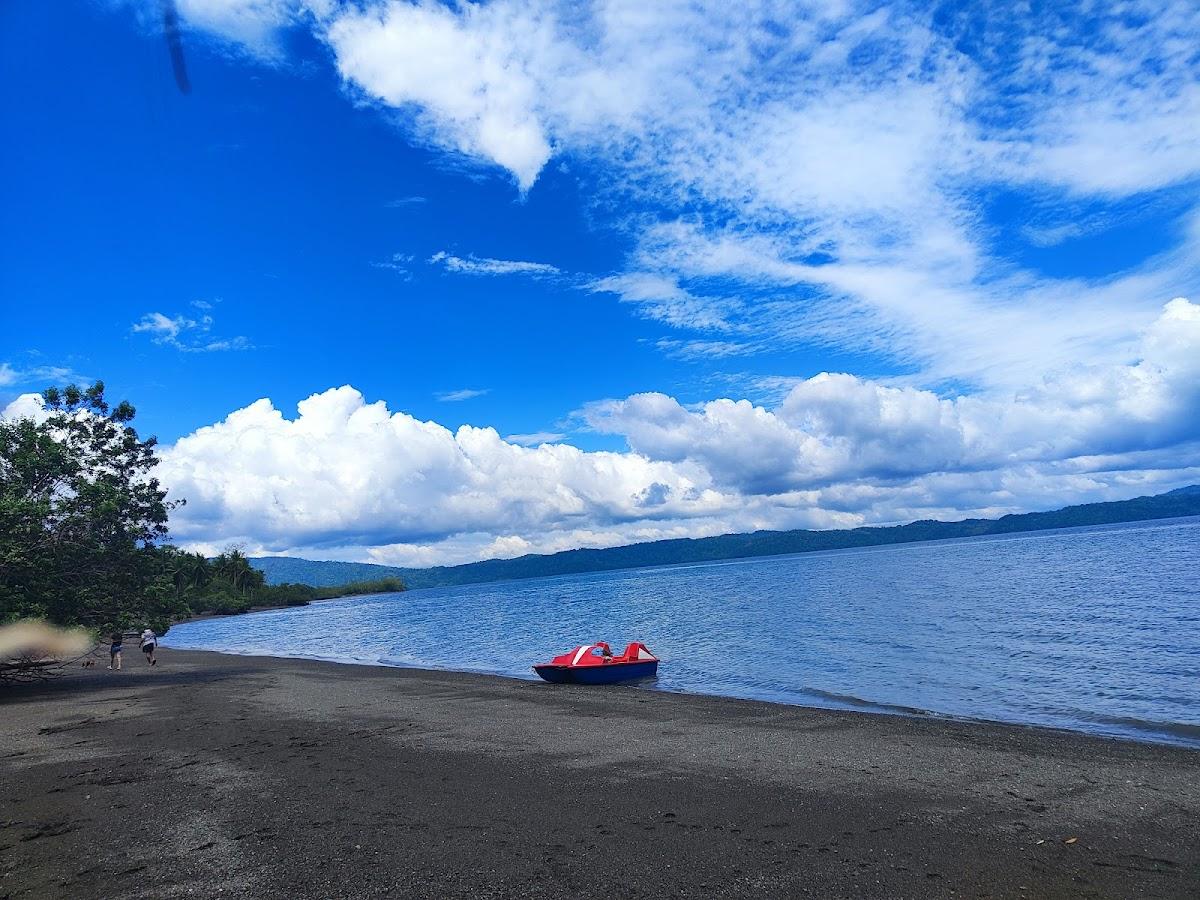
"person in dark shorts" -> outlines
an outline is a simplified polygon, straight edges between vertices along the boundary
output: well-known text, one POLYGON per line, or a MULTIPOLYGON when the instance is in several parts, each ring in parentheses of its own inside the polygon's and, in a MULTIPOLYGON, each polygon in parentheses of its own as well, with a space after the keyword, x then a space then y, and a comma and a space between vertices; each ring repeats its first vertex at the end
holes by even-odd
POLYGON ((123 634, 120 632, 113 632, 110 639, 110 662, 107 668, 112 669, 121 670, 122 664, 123 634))
POLYGON ((157 664, 156 653, 156 636, 153 630, 147 626, 142 632, 140 642, 142 651, 145 655, 147 661, 150 666, 154 666, 157 664))

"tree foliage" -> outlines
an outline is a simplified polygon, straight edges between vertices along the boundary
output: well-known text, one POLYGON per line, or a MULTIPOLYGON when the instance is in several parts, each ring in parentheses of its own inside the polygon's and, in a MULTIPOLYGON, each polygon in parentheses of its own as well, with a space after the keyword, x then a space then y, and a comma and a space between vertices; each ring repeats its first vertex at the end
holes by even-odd
POLYGON ((161 551, 164 569, 169 574, 178 605, 194 613, 234 614, 249 611, 252 607, 304 605, 314 600, 359 594, 405 591, 405 585, 398 578, 387 578, 328 587, 315 587, 303 584, 266 585, 263 572, 253 567, 239 548, 231 547, 215 558, 207 559, 199 554, 182 552, 172 547, 164 547, 161 551))
POLYGON ((44 392, 45 417, 0 421, 0 621, 25 616, 43 617, 61 624, 79 624, 99 628, 133 626, 150 619, 160 623, 172 613, 169 592, 164 590, 155 544, 166 536, 169 511, 177 504, 166 501, 166 491, 151 474, 157 463, 154 438, 141 439, 132 425, 136 410, 125 401, 112 408, 105 399, 103 382, 83 390, 73 385, 44 392))
POLYGON ((136 410, 125 401, 112 408, 106 400, 102 382, 87 388, 48 389, 43 395, 45 416, 0 422, 0 621, 34 617, 65 625, 82 625, 95 629, 142 628, 146 623, 161 634, 172 620, 200 612, 241 613, 256 605, 293 605, 342 594, 404 590, 396 579, 332 589, 317 589, 302 585, 268 586, 240 549, 231 547, 211 561, 200 554, 184 552, 167 544, 169 512, 184 501, 167 501, 167 492, 151 474, 157 463, 155 438, 141 439, 132 425, 136 410))

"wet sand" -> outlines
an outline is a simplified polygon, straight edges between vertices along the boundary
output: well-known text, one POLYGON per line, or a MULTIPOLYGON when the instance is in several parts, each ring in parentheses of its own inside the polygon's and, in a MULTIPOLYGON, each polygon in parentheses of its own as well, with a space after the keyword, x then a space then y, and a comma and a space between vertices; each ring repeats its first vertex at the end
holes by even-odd
POLYGON ((622 688, 580 688, 468 675, 167 650, 154 670, 134 651, 121 672, 76 669, 50 685, 0 688, 0 897, 576 897, 608 893, 622 897, 1200 897, 1200 752, 1036 729, 817 710, 622 688))

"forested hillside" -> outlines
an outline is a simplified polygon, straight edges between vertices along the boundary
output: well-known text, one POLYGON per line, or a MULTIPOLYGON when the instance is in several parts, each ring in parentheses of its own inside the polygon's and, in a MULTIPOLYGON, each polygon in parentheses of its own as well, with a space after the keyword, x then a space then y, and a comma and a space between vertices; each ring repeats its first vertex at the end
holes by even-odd
POLYGON ((490 560, 457 566, 414 569, 348 562, 321 562, 289 557, 259 557, 251 562, 266 574, 267 583, 295 582, 320 586, 331 586, 366 579, 397 576, 410 588, 439 586, 746 557, 765 556, 1081 526, 1200 515, 1200 484, 1158 495, 1122 501, 1076 505, 1053 511, 1009 515, 996 519, 970 519, 956 522, 920 521, 900 526, 829 530, 764 531, 696 539, 681 539, 645 543, 613 548, 563 551, 552 555, 528 555, 508 560, 490 560))

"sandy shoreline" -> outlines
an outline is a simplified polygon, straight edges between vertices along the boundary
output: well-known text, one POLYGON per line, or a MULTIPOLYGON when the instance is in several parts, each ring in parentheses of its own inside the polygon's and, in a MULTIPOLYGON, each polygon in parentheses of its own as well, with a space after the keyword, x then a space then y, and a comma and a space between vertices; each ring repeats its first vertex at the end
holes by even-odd
POLYGON ((1200 897, 1200 751, 1037 729, 789 707, 757 702, 633 690, 560 687, 489 676, 166 650, 156 670, 129 653, 125 671, 79 670, 50 685, 0 691, 0 897, 332 896, 557 897, 612 891, 622 896, 1005 897, 1200 897))

